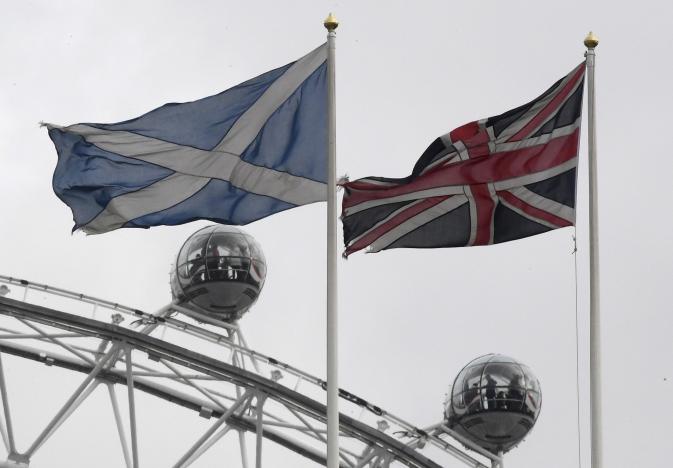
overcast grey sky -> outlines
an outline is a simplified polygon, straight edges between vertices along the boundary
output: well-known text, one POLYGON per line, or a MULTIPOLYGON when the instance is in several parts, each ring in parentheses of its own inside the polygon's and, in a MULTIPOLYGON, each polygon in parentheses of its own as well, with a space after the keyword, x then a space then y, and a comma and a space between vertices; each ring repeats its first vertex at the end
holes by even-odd
MULTIPOLYGON (((591 28, 602 39, 597 51, 597 94, 604 386, 605 467, 668 467, 673 456, 670 422, 673 417, 673 321, 671 315, 673 264, 670 211, 672 160, 669 153, 673 32, 670 27, 671 9, 669 2, 648 0, 637 2, 443 2, 292 1, 288 2, 176 1, 3 1, 0 22, 0 201, 0 273, 82 292, 146 310, 155 310, 171 300, 167 277, 175 253, 189 234, 208 223, 140 230, 121 230, 98 236, 71 235, 72 215, 50 190, 56 152, 39 120, 60 124, 124 121, 168 102, 182 102, 210 95, 302 56, 326 38, 322 21, 330 10, 340 18, 337 47, 338 174, 406 176, 432 139, 468 121, 495 115, 534 98, 584 59, 582 40, 591 28)), ((396 250, 340 260, 340 385, 422 427, 440 420, 444 395, 460 368, 473 358, 492 351, 510 355, 530 365, 541 380, 543 411, 530 437, 507 457, 507 467, 578 467, 575 329, 579 325, 580 419, 583 466, 588 466, 588 299, 586 129, 584 125, 579 169, 577 278, 573 253, 575 231, 569 228, 498 246, 434 250, 396 250)), ((283 212, 245 227, 262 243, 269 265, 268 281, 257 305, 242 321, 250 346, 320 376, 324 375, 324 203, 283 212)), ((60 402, 68 393, 56 387, 72 377, 56 372, 50 382, 36 380, 27 364, 9 359, 8 370, 17 383, 9 389, 18 400, 38 387, 54 389, 60 402)), ((87 446, 117 444, 103 440, 112 432, 94 432, 96 404, 91 404, 66 434, 87 436, 87 446)), ((34 467, 51 467, 49 456, 77 450, 66 437, 50 441, 34 467)), ((121 460, 83 456, 69 466, 121 467, 121 460)), ((164 426, 185 426, 193 416, 174 412, 164 426)), ((154 438, 147 451, 161 452, 161 440, 154 438)), ((42 413, 28 402, 23 414, 42 413)), ((144 412, 164 407, 147 402, 144 412)), ((16 430, 31 430, 30 418, 16 430)))

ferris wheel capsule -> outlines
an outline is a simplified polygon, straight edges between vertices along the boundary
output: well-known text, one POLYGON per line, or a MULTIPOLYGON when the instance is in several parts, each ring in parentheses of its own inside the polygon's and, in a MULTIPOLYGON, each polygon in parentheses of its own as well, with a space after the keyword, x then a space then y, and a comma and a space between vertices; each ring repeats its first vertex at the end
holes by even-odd
POLYGON ((445 418, 450 428, 479 446, 495 454, 506 452, 521 442, 533 427, 539 415, 541 407, 541 393, 539 381, 528 367, 511 358, 497 354, 488 354, 472 361, 465 366, 457 376, 445 405, 445 418))
POLYGON ((185 308, 226 322, 236 322, 257 300, 264 284, 267 270, 265 257, 259 244, 251 235, 236 227, 224 225, 213 225, 201 229, 190 236, 180 249, 171 276, 171 286, 173 298, 185 308))

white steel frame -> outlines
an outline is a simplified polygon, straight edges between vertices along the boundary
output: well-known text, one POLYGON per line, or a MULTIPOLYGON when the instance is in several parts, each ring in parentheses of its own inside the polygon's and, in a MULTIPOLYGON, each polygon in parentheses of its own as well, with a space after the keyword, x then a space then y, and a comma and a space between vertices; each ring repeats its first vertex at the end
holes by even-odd
MULTIPOLYGON (((200 416, 215 419, 215 423, 185 451, 174 467, 189 467, 230 431, 238 434, 241 464, 245 468, 262 468, 264 439, 269 439, 321 464, 326 464, 327 427, 324 402, 326 383, 320 379, 250 348, 238 326, 230 323, 216 330, 176 313, 187 311, 179 305, 169 304, 153 314, 73 292, 0 275, 0 285, 4 283, 21 302, 0 298, 0 395, 4 409, 0 417, 0 433, 8 460, 0 465, 28 467, 35 453, 102 382, 107 390, 126 468, 138 468, 141 463, 152 467, 151 460, 143 460, 138 447, 139 429, 136 425, 136 390, 144 391, 197 411, 200 416), (11 408, 2 363, 2 353, 22 357, 86 373, 84 380, 25 451, 19 453, 14 437, 11 408), (72 315, 56 311, 42 316, 31 301, 33 290, 61 299, 72 300, 88 312, 72 315), (190 355, 189 350, 175 347, 181 339, 198 340, 205 347, 211 347, 227 358, 221 361, 205 362, 190 355), (126 385, 129 414, 129 431, 124 426, 115 389, 116 384, 126 385), (254 465, 250 464, 245 432, 255 433, 254 465), (148 337, 159 328, 162 335, 171 332, 171 340, 148 337), (122 317, 132 318, 120 324, 122 317)), ((361 415, 356 419, 341 416, 338 466, 346 468, 403 466, 435 468, 454 465, 457 461, 476 468, 501 466, 502 458, 478 447, 441 423, 423 430, 361 398, 340 389, 341 407, 361 415)))

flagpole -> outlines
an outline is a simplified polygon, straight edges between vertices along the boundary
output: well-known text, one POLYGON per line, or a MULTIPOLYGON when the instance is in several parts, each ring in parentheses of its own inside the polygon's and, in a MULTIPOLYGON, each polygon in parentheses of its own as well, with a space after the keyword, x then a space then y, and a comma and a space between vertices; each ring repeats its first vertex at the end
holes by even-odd
POLYGON ((598 215, 596 138, 595 119, 595 83, 594 79, 595 61, 595 49, 599 42, 596 36, 591 31, 584 40, 584 44, 587 48, 586 59, 588 82, 588 139, 589 161, 589 194, 590 242, 589 246, 590 258, 590 396, 591 418, 591 468, 602 468, 602 398, 600 324, 600 301, 599 256, 598 215))
POLYGON ((337 220, 336 201, 336 123, 335 100, 335 50, 336 30, 338 23, 335 17, 330 13, 323 23, 327 30, 328 54, 327 68, 328 80, 328 168, 327 191, 327 316, 326 324, 327 358, 327 468, 339 468, 339 418, 338 371, 337 352, 338 348, 337 292, 337 260, 336 227, 337 220))

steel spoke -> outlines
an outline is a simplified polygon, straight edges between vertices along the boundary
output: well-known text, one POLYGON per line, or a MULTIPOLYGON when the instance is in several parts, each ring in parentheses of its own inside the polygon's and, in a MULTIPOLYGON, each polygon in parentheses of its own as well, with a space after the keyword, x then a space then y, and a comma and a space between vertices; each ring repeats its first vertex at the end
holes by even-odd
POLYGON ((195 444, 191 447, 187 451, 174 466, 173 468, 182 468, 185 462, 189 460, 196 451, 200 447, 213 435, 222 424, 226 423, 227 419, 244 403, 250 399, 249 391, 246 391, 241 398, 234 403, 203 435, 202 437, 197 440, 195 444))
MULTIPOLYGON (((249 347, 243 335, 242 331, 239 327, 236 332, 239 342, 245 349, 249 351, 249 347)), ((257 358, 252 353, 248 353, 248 357, 251 361, 255 370, 259 374, 261 374, 258 364, 257 358)), ((243 361, 243 356, 241 358, 243 361)))
MULTIPOLYGON (((7 434, 7 440, 9 447, 9 453, 15 453, 16 451, 13 430, 11 419, 9 403, 7 395, 6 383, 5 379, 4 370, 2 362, 2 353, 0 353, 0 393, 2 398, 7 434)), ((4 432, 3 434, 3 440, 4 438, 4 432)))
POLYGON ((51 337, 50 335, 46 333, 38 327, 22 319, 17 319, 22 323, 37 332, 41 335, 47 340, 53 343, 62 347, 76 356, 88 363, 93 365, 94 361, 76 350, 71 346, 67 344, 56 338, 51 337))
POLYGON ((161 359, 160 362, 173 372, 178 378, 188 385, 194 388, 214 403, 221 408, 226 408, 221 402, 214 398, 210 392, 204 389, 189 379, 185 378, 176 368, 169 363, 163 359, 161 359))
MULTIPOLYGON (((306 430, 311 434, 312 432, 313 437, 323 442, 326 442, 326 438, 323 434, 327 432, 326 430, 320 430, 313 427, 302 415, 292 408, 287 405, 284 405, 287 410, 289 411, 306 426, 306 430)), ((340 457, 350 466, 354 466, 354 463, 346 457, 346 453, 350 455, 357 458, 357 455, 347 450, 340 446, 340 457)))
POLYGON ((45 439, 37 448, 39 449, 49 437, 51 437, 55 432, 70 416, 93 391, 98 386, 99 382, 95 381, 89 385, 86 389, 74 402, 63 415, 61 419, 58 422, 51 430, 45 439))
POLYGON ((182 465, 183 468, 185 468, 192 464, 212 446, 231 430, 231 426, 227 425, 219 432, 213 436, 208 440, 198 449, 196 451, 193 456, 182 465))
POLYGON ((8 433, 4 422, 2 417, 0 417, 0 435, 1 433, 3 443, 7 451, 10 452, 9 443, 8 433))
POLYGON ((133 468, 139 468, 138 445, 137 439, 136 420, 133 374, 132 369, 132 362, 131 349, 128 345, 125 349, 125 356, 126 370, 127 384, 129 408, 129 412, 131 435, 132 448, 133 468))
POLYGON ((119 346, 115 345, 110 352, 99 361, 94 368, 80 385, 44 429, 26 452, 25 454, 29 459, 37 449, 48 437, 52 430, 59 422, 63 416, 78 398, 90 383, 98 375, 105 365, 112 357, 115 353, 111 352, 119 346))
POLYGON ((266 396, 258 392, 257 396, 256 413, 257 417, 256 426, 256 468, 262 468, 262 451, 263 433, 264 429, 263 426, 263 408, 266 396))
MULTIPOLYGON (((241 455, 242 468, 248 468, 247 447, 245 436, 245 432, 241 430, 238 431, 239 444, 241 455)), ((237 386, 236 385, 235 390, 237 398, 241 398, 241 387, 237 386)), ((232 360, 232 364, 236 365, 236 361, 232 360)))
POLYGON ((125 462, 127 468, 132 468, 132 464, 128 449, 128 447, 126 439, 119 409, 118 402, 114 388, 114 385, 108 383, 107 386, 112 406, 116 424, 119 436, 123 454, 125 462))
POLYGON ((238 433, 239 439, 239 443, 241 454, 242 467, 244 468, 248 468, 247 447, 245 436, 245 432, 239 429, 238 433))

